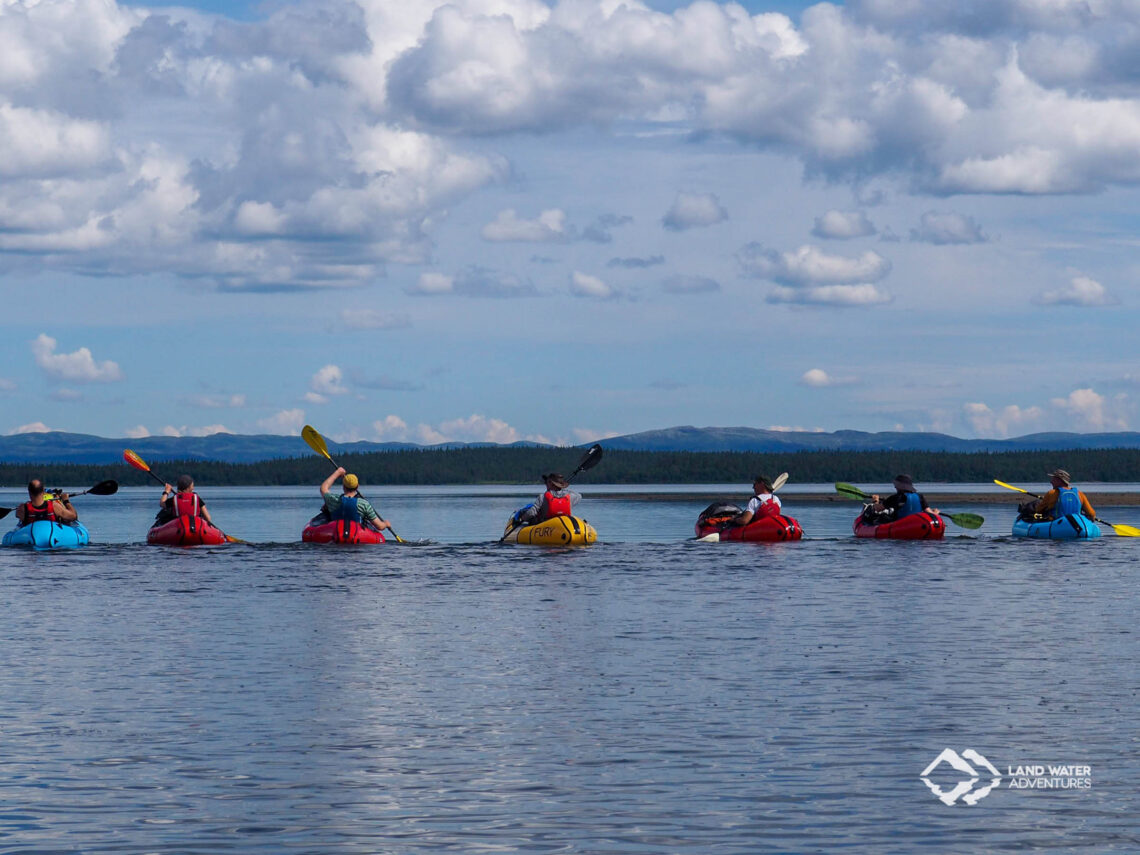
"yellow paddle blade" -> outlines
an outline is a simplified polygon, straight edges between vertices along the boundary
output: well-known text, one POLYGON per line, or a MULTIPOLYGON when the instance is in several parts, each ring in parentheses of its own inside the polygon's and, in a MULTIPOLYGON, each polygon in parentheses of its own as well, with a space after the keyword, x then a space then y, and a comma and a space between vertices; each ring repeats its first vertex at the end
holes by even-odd
MULTIPOLYGON (((1117 535, 1128 537, 1136 537, 1140 536, 1140 529, 1126 525, 1114 525, 1110 523, 1104 523, 1111 527, 1117 535)), ((1105 522, 1102 520, 1098 520, 1098 522, 1105 522)))
POLYGON ((1012 485, 1002 481, 994 479, 993 483, 994 483, 1004 488, 1023 493, 1030 494, 1029 491, 1012 485))
POLYGON ((132 467, 144 472, 150 472, 150 468, 144 460, 140 456, 130 449, 126 449, 123 453, 124 460, 132 467))
POLYGON ((332 459, 328 451, 327 446, 322 436, 310 425, 305 425, 302 431, 301 435, 304 440, 313 450, 331 461, 332 459))

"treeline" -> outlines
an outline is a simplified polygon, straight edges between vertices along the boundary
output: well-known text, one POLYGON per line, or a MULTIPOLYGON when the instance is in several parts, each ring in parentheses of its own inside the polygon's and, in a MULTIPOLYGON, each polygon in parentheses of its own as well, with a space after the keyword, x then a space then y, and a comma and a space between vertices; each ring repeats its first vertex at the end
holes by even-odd
MULTIPOLYGON (((1140 481, 1140 449, 951 453, 911 451, 869 452, 828 451, 789 453, 608 451, 598 467, 578 475, 575 484, 726 483, 749 484, 754 474, 789 472, 793 483, 830 483, 836 480, 872 484, 888 483, 895 474, 908 473, 919 483, 944 482, 988 482, 995 478, 1039 486, 1048 481, 1044 474, 1058 467, 1067 469, 1078 483, 1140 481)), ((442 484, 537 484, 541 472, 559 471, 568 476, 582 458, 582 449, 492 448, 468 448, 445 450, 416 450, 344 455, 337 460, 365 484, 429 485, 442 484)), ((318 485, 332 470, 327 460, 314 456, 240 464, 205 461, 148 461, 156 473, 173 481, 183 472, 191 473, 199 485, 318 485)), ((44 477, 50 486, 75 488, 112 477, 125 486, 158 485, 145 474, 126 465, 0 463, 0 486, 24 486, 31 477, 44 477)))

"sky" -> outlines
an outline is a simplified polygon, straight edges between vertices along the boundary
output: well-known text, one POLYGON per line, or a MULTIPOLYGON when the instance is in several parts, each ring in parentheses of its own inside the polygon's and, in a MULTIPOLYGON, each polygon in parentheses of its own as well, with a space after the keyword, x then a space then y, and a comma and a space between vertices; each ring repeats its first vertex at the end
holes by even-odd
POLYGON ((340 0, 166 4, 83 0, 0 0, 0 433, 58 430, 113 436, 296 433, 307 422, 335 440, 584 442, 676 425, 927 431, 997 438, 1047 430, 1108 431, 1140 429, 1137 348, 1140 200, 1140 0, 851 0, 845 3, 588 0, 340 0))

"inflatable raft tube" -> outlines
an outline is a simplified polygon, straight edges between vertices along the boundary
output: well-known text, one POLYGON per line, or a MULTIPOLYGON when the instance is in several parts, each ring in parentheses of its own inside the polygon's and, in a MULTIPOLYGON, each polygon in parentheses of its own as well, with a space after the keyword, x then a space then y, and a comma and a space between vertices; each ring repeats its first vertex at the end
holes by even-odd
POLYGON ((908 540, 932 540, 943 539, 945 532, 945 523, 938 515, 923 511, 892 522, 875 525, 866 524, 861 515, 855 519, 853 526, 855 536, 861 538, 908 540))
POLYGON ((70 549, 85 546, 89 543, 89 534, 85 526, 80 522, 68 523, 51 522, 46 520, 37 520, 28 525, 22 526, 6 533, 2 540, 2 546, 16 546, 29 547, 36 550, 47 550, 70 549))
POLYGON ((147 544, 185 547, 208 545, 217 545, 226 543, 230 540, 225 533, 204 519, 182 516, 161 525, 156 525, 149 530, 147 537, 147 544))
POLYGON ((585 546, 595 543, 597 536, 596 531, 586 520, 573 516, 557 516, 543 522, 514 529, 503 537, 502 541, 523 544, 549 546, 585 546))
POLYGON ((1030 521, 1019 518, 1013 523, 1012 536, 1045 539, 1088 539, 1100 537, 1102 532, 1099 525, 1081 514, 1072 514, 1054 520, 1030 521))
POLYGON ((744 526, 731 526, 723 528, 698 521, 695 528, 697 538, 702 538, 714 533, 719 533, 719 542, 780 542, 802 540, 803 530, 797 520, 787 516, 779 515, 755 520, 744 526))
POLYGON ((308 543, 355 545, 385 544, 386 540, 382 532, 362 524, 350 521, 338 520, 327 522, 321 522, 324 518, 319 515, 302 530, 302 541, 308 543))

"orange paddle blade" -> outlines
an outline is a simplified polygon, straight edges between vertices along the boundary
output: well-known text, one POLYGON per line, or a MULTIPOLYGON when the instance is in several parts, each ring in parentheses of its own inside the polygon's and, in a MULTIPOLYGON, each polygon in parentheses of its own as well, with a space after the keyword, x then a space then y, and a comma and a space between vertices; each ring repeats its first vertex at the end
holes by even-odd
POLYGON ((150 468, 146 462, 134 452, 129 449, 125 449, 123 455, 124 459, 128 464, 134 468, 144 472, 150 472, 150 468))

